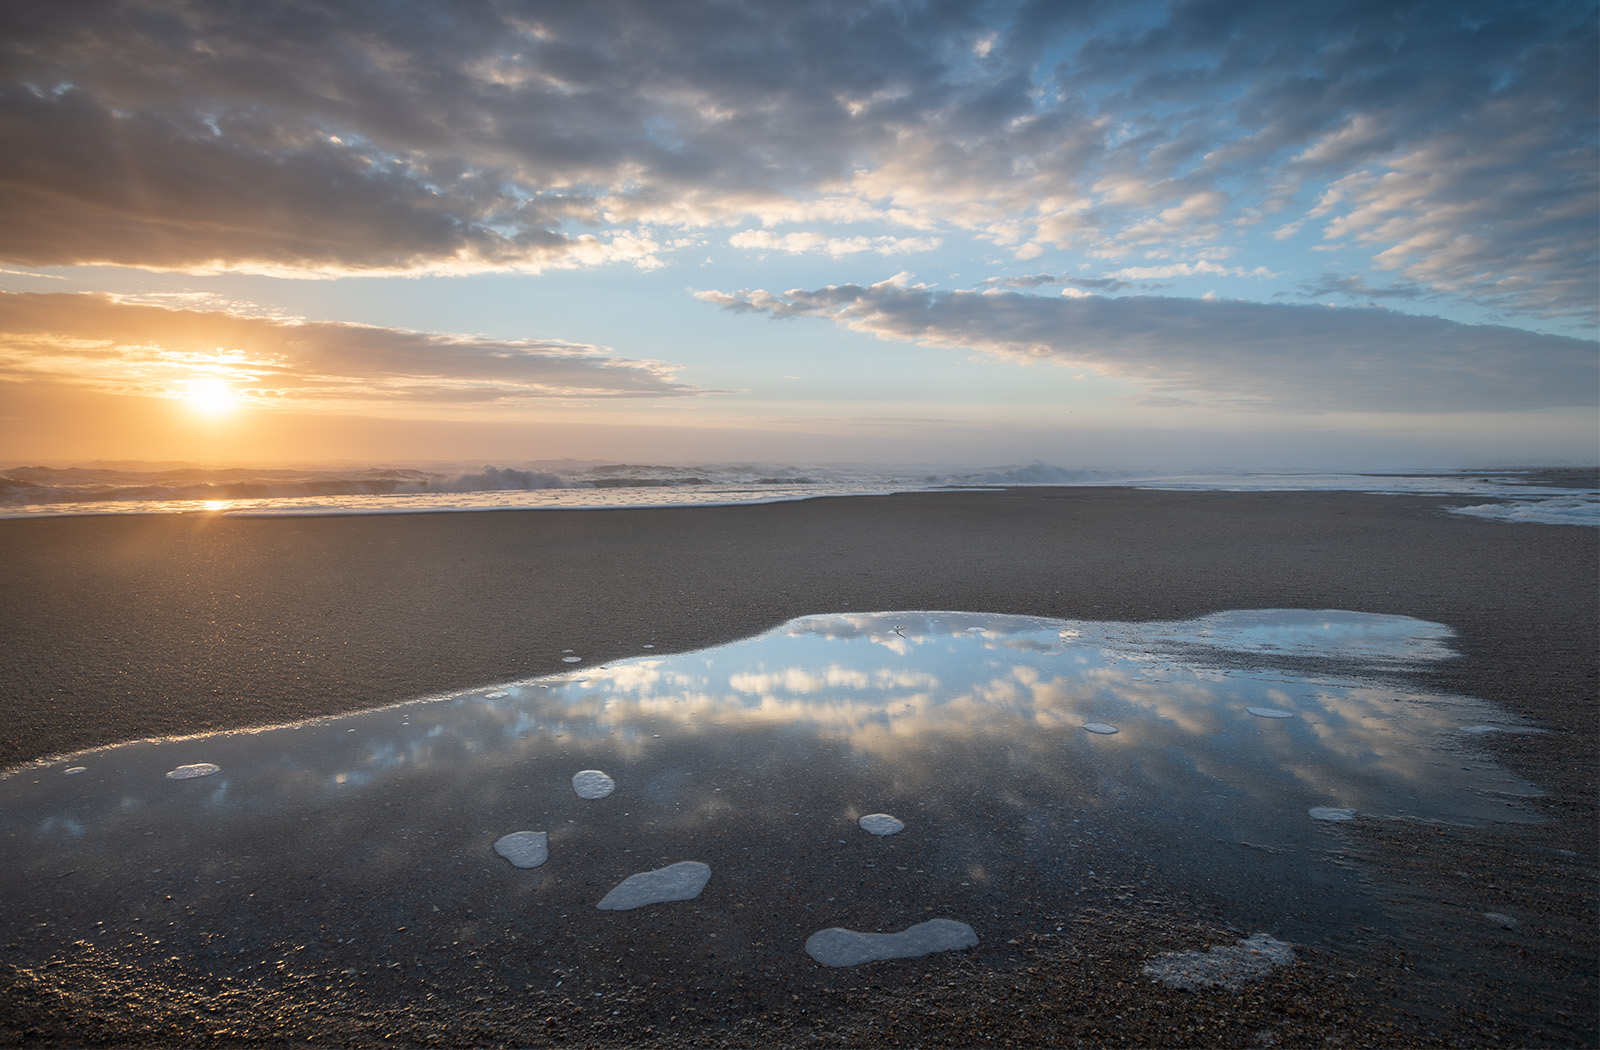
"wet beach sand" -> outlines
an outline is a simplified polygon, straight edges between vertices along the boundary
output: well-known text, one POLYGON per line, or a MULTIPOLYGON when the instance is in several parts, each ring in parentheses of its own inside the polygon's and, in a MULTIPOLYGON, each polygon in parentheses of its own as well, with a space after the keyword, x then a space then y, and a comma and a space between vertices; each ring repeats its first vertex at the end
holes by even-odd
MULTIPOLYGON (((560 985, 524 982, 510 962, 519 952, 485 902, 466 901, 461 936, 437 945, 425 978, 377 967, 327 972, 296 965, 293 950, 234 969, 191 965, 203 952, 174 904, 164 944, 40 928, 0 930, 0 1045, 1129 1045, 1134 1046, 1595 1045, 1600 998, 1596 844, 1597 536, 1595 528, 1490 522, 1443 513, 1457 499, 1332 493, 1179 493, 1063 488, 845 498, 748 507, 251 519, 210 516, 0 520, 0 766, 132 739, 279 723, 563 670, 564 649, 596 662, 709 647, 815 613, 940 609, 1114 621, 1182 619, 1231 608, 1323 608, 1410 616, 1451 626, 1461 657, 1418 675, 1430 688, 1481 697, 1554 732, 1484 737, 1480 745, 1547 793, 1527 804, 1543 822, 1473 828, 1397 821, 1351 823, 1341 862, 1365 880, 1392 918, 1239 989, 1182 992, 1155 985, 1140 971, 1153 953, 1229 943, 1248 935, 1195 886, 1093 883, 1057 907, 1054 926, 950 954, 832 971, 790 949, 775 973, 735 950, 720 960, 695 948, 706 908, 663 914, 651 930, 618 923, 560 985)), ((371 890, 400 901, 429 891, 400 880, 371 890)), ((383 957, 393 928, 360 930, 383 957)), ((776 851, 784 835, 743 829, 776 851)), ((292 906, 295 887, 261 887, 292 906)))

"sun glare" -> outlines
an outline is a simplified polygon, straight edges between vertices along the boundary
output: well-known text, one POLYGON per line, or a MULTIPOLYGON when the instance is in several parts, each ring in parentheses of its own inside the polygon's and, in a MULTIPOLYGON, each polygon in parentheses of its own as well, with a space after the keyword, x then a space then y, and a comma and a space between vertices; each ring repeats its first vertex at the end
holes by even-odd
POLYGON ((220 416, 233 411, 239 404, 239 397, 227 382, 217 379, 197 379, 189 382, 185 398, 193 410, 209 416, 220 416))

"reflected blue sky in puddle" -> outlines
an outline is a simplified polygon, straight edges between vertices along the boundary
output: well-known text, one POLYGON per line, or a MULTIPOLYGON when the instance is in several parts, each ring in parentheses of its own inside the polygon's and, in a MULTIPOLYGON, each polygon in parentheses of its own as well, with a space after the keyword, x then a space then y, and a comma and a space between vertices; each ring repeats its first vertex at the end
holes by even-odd
POLYGON ((581 942, 599 895, 628 873, 683 859, 707 860, 716 874, 700 903, 715 909, 738 895, 795 944, 822 925, 894 929, 925 918, 931 906, 994 937, 1057 914, 1108 876, 1165 899, 1162 884, 1206 896, 1242 924, 1300 937, 1336 936, 1341 924, 1370 921, 1376 909, 1356 878, 1326 860, 1341 831, 1311 818, 1311 808, 1354 809, 1357 818, 1472 822, 1533 820, 1519 800, 1539 792, 1491 761, 1467 726, 1534 732, 1482 700, 1429 692, 1414 673, 1453 656, 1446 628, 1401 617, 1279 610, 1235 612, 1175 623, 1119 624, 956 613, 884 613, 806 617, 751 639, 700 652, 648 657, 286 728, 119 746, 17 771, 0 783, 1 918, 14 932, 46 913, 66 931, 136 922, 181 884, 208 925, 230 925, 235 944, 321 943, 334 960, 342 951, 317 909, 345 910, 341 923, 393 925, 402 912, 412 935, 452 943, 439 902, 468 900, 514 935, 581 942), (549 831, 549 862, 512 875, 491 844, 517 830, 549 831), (576 798, 570 777, 592 767, 616 779, 617 792, 599 803, 576 798), (881 810, 906 821, 906 831, 880 840, 853 826, 859 816, 881 810), (313 882, 324 892, 303 911, 270 908, 268 898, 313 882), (169 781, 167 771, 205 761, 221 767, 213 776, 169 781), (890 885, 863 880, 860 873, 887 863, 906 873, 890 885), (781 884, 793 916, 763 901, 781 884), (1090 722, 1116 726, 1115 735, 1085 731, 1090 722), (562 929, 538 924, 559 909, 562 929), (848 878, 856 897, 831 887, 848 878))

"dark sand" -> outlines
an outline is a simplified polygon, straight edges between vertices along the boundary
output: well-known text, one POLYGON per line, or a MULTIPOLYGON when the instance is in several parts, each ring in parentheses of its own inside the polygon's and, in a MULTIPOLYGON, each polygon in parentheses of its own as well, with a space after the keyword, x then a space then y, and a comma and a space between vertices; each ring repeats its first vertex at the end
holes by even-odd
MULTIPOLYGON (((619 1044, 1194 1045, 1595 1045, 1600 995, 1597 947, 1596 718, 1600 529, 1489 522, 1442 513, 1450 499, 1329 493, 1166 493, 1108 489, 1034 489, 822 500, 741 508, 245 519, 211 516, 0 520, 0 766, 139 737, 281 722, 564 669, 562 649, 591 662, 710 646, 816 612, 951 609, 1081 619, 1178 619, 1233 608, 1332 608, 1413 616, 1453 626, 1462 658, 1424 676, 1429 687, 1484 697, 1555 732, 1483 739, 1508 767, 1546 788, 1537 825, 1470 828, 1390 822, 1354 827, 1349 858, 1400 920, 1349 949, 1302 952, 1300 962, 1238 992, 1179 993, 1151 985, 1139 968, 1150 953, 1239 937, 1176 891, 1104 894, 1062 908, 1070 938, 983 945, 967 954, 824 973, 781 997, 752 977, 747 994, 679 987, 669 964, 635 973, 630 984, 531 995, 497 985, 492 970, 443 978, 428 998, 277 966, 236 973, 195 973, 164 951, 127 953, 88 937, 44 962, 0 966, 0 1044, 619 1044), (1484 912, 1515 916, 1510 930, 1484 912)), ((0 930, 8 961, 33 931, 0 930)))

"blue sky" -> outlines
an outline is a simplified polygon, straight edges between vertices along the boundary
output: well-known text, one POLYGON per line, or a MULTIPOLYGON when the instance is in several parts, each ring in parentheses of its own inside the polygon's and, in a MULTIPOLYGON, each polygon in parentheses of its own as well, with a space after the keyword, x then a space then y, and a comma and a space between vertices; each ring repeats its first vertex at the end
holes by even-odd
POLYGON ((0 16, 0 458, 19 462, 141 458, 213 461, 484 459, 759 460, 986 464, 1039 459, 1068 466, 1416 466, 1594 461, 1599 384, 1596 10, 1588 3, 643 3, 111 3, 74 6, 20 0, 0 16))

